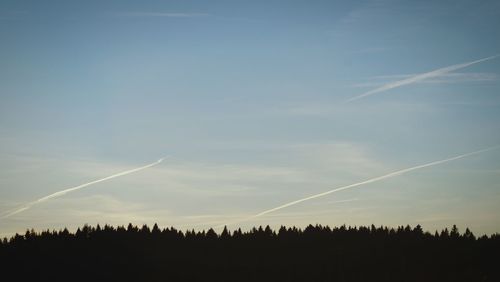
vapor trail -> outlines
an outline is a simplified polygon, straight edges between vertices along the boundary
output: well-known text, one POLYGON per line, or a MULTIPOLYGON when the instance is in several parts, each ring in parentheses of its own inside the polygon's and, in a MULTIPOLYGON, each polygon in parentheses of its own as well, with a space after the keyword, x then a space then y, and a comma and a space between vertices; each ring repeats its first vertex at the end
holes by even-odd
POLYGON ((425 73, 420 74, 401 80, 393 82, 388 83, 377 88, 369 91, 362 94, 349 99, 345 102, 351 102, 371 95, 385 91, 402 86, 418 82, 426 79, 440 76, 444 74, 476 64, 482 62, 496 58, 500 56, 500 55, 496 55, 466 63, 458 64, 442 68, 425 73))
POLYGON ((416 170, 445 163, 467 157, 473 155, 496 149, 500 147, 499 145, 492 147, 472 152, 449 158, 428 163, 412 167, 396 171, 380 176, 356 183, 344 186, 331 190, 310 196, 290 202, 268 210, 259 213, 241 220, 222 225, 216 226, 218 228, 228 225, 235 224, 241 222, 246 221, 271 213, 306 201, 321 197, 337 192, 344 190, 353 188, 367 184, 379 181, 384 179, 393 177, 410 172, 416 170))
POLYGON ((149 168, 158 164, 162 162, 166 158, 162 158, 157 161, 153 163, 137 168, 118 173, 104 178, 100 179, 87 183, 74 187, 59 191, 49 195, 28 203, 21 207, 2 216, 1 218, 7 218, 24 211, 30 209, 34 205, 44 202, 53 198, 61 197, 66 194, 86 187, 95 184, 118 177, 122 176, 136 172, 149 168))

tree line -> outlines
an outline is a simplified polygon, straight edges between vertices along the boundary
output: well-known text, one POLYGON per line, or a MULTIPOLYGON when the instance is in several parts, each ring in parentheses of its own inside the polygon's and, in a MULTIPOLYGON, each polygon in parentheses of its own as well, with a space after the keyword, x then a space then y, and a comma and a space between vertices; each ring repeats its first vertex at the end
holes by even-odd
POLYGON ((229 231, 226 227, 220 234, 211 229, 198 231, 192 230, 182 231, 172 227, 161 229, 156 223, 153 227, 128 225, 128 226, 84 226, 73 232, 66 230, 37 232, 33 230, 0 240, 0 261, 2 276, 30 279, 60 281, 64 280, 79 281, 100 280, 123 281, 375 281, 500 281, 499 270, 500 234, 476 237, 468 228, 461 234, 456 226, 434 233, 424 232, 420 226, 400 226, 396 228, 369 226, 344 226, 333 227, 318 225, 309 225, 305 229, 281 226, 278 230, 260 226, 247 231, 239 229, 229 231))

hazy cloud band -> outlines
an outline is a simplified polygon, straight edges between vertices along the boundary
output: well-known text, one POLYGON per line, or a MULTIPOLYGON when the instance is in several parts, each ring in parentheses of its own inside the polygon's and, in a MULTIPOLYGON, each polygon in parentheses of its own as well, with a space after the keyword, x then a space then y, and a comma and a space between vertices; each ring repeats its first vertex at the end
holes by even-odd
POLYGON ((218 228, 222 227, 226 225, 230 225, 249 220, 289 207, 300 203, 325 196, 336 192, 361 186, 367 184, 379 181, 385 179, 393 177, 410 172, 416 170, 445 163, 488 151, 499 148, 500 145, 464 154, 449 158, 428 163, 404 169, 396 171, 360 182, 344 186, 324 192, 293 201, 259 213, 254 215, 235 222, 230 223, 222 225, 216 226, 218 228))

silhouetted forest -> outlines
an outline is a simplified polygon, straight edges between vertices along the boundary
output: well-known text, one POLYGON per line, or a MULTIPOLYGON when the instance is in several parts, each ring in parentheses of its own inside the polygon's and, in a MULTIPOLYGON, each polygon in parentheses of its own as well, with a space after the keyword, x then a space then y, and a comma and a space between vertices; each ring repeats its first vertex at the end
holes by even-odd
POLYGON ((137 227, 129 223, 128 227, 96 226, 85 226, 72 233, 67 230, 36 232, 32 230, 23 235, 1 240, 0 253, 1 277, 19 280, 63 281, 500 281, 500 234, 477 238, 467 229, 462 235, 456 227, 432 234, 423 231, 421 227, 402 226, 395 229, 384 227, 347 227, 309 226, 304 229, 282 227, 278 230, 260 227, 244 233, 239 229, 231 232, 225 229, 219 234, 212 229, 205 231, 180 231, 174 228, 159 229, 156 224, 151 228, 147 226, 137 227))

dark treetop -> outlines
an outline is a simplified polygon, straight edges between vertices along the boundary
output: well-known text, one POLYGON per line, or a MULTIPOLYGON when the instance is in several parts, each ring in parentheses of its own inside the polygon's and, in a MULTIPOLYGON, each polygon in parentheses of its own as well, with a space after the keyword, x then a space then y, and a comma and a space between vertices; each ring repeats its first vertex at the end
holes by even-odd
POLYGON ((0 241, 1 280, 8 277, 21 281, 36 279, 38 281, 500 281, 499 271, 500 261, 500 234, 476 238, 468 229, 461 235, 456 227, 433 234, 422 231, 421 227, 402 226, 395 229, 384 227, 349 227, 343 226, 332 228, 319 225, 310 225, 304 229, 281 227, 278 231, 267 227, 254 228, 248 232, 223 230, 220 234, 211 229, 207 231, 180 231, 173 228, 160 229, 156 224, 151 228, 147 226, 137 227, 129 223, 128 227, 96 226, 85 226, 72 233, 67 230, 36 232, 32 230, 20 235, 0 241))

